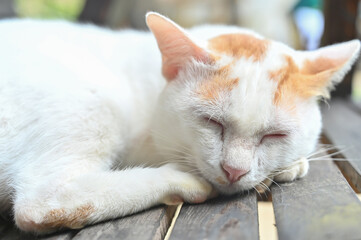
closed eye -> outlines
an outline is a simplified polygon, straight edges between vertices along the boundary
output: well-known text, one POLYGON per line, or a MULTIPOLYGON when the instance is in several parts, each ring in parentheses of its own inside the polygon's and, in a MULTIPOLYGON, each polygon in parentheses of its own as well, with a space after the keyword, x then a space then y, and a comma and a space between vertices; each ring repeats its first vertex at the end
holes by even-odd
POLYGON ((205 120, 208 126, 208 124, 211 125, 218 127, 221 131, 221 138, 223 139, 224 132, 224 128, 223 124, 214 119, 206 117, 204 117, 204 121, 205 120))
POLYGON ((204 120, 209 124, 217 125, 218 126, 222 128, 223 128, 223 124, 222 124, 216 120, 212 119, 213 118, 204 117, 204 120))
POLYGON ((262 143, 266 140, 278 140, 283 139, 287 137, 287 134, 281 133, 271 133, 273 134, 268 134, 263 136, 260 142, 261 143, 262 143))

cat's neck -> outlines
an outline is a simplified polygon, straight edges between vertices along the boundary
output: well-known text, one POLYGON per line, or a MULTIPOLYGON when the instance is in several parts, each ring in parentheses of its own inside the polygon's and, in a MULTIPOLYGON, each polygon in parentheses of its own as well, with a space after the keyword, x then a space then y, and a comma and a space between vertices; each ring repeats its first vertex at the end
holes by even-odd
POLYGON ((153 139, 148 130, 141 135, 134 139, 128 149, 127 153, 120 162, 116 163, 115 167, 120 169, 124 168, 140 166, 145 167, 156 167, 162 165, 164 161, 162 154, 158 150, 155 146, 153 139))

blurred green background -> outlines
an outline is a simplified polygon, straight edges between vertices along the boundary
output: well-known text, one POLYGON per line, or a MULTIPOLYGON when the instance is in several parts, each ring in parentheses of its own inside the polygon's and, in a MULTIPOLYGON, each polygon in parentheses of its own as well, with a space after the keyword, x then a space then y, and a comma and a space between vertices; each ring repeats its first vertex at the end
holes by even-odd
POLYGON ((82 10, 84 6, 85 0, 15 0, 15 8, 17 13, 19 17, 27 17, 46 18, 50 18, 52 19, 57 18, 61 18, 71 20, 76 20, 82 10))

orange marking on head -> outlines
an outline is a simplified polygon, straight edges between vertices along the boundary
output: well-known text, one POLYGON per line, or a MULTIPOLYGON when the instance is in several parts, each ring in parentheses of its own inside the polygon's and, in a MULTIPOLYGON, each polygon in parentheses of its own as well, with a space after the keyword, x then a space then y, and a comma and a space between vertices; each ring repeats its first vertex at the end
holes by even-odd
POLYGON ((230 67, 230 65, 227 65, 222 67, 213 73, 209 80, 207 80, 201 83, 198 90, 198 93, 203 99, 210 100, 216 99, 219 95, 220 92, 228 92, 232 90, 238 83, 239 79, 237 78, 231 78, 228 76, 230 67))
POLYGON ((224 53, 231 56, 239 58, 241 57, 250 58, 254 61, 259 61, 263 59, 266 54, 269 43, 269 40, 260 39, 248 34, 226 34, 215 37, 209 40, 209 49, 219 53, 224 53))
POLYGON ((345 62, 343 61, 321 57, 311 61, 310 60, 306 60, 301 68, 299 68, 290 56, 285 56, 286 62, 285 66, 275 71, 269 72, 269 77, 273 80, 277 81, 278 83, 277 89, 274 98, 274 103, 278 105, 282 102, 289 103, 297 96, 303 98, 307 98, 319 95, 328 96, 327 89, 327 85, 331 75, 345 62))

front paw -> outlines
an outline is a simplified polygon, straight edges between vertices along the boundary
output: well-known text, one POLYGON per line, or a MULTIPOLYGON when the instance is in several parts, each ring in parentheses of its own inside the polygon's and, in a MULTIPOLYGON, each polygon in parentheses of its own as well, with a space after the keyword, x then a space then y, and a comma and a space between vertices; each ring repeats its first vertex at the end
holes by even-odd
POLYGON ((205 201, 210 198, 215 197, 217 194, 212 185, 202 178, 189 173, 180 171, 178 167, 173 165, 174 166, 168 166, 167 173, 167 181, 169 185, 169 190, 165 197, 163 198, 162 203, 169 205, 175 205, 179 204, 183 202, 194 203, 201 203, 205 201))
POLYGON ((309 169, 309 163, 307 159, 305 158, 301 158, 301 159, 297 161, 291 166, 287 168, 281 170, 280 173, 274 176, 274 180, 278 182, 287 182, 294 181, 295 179, 304 177, 307 173, 309 169))

